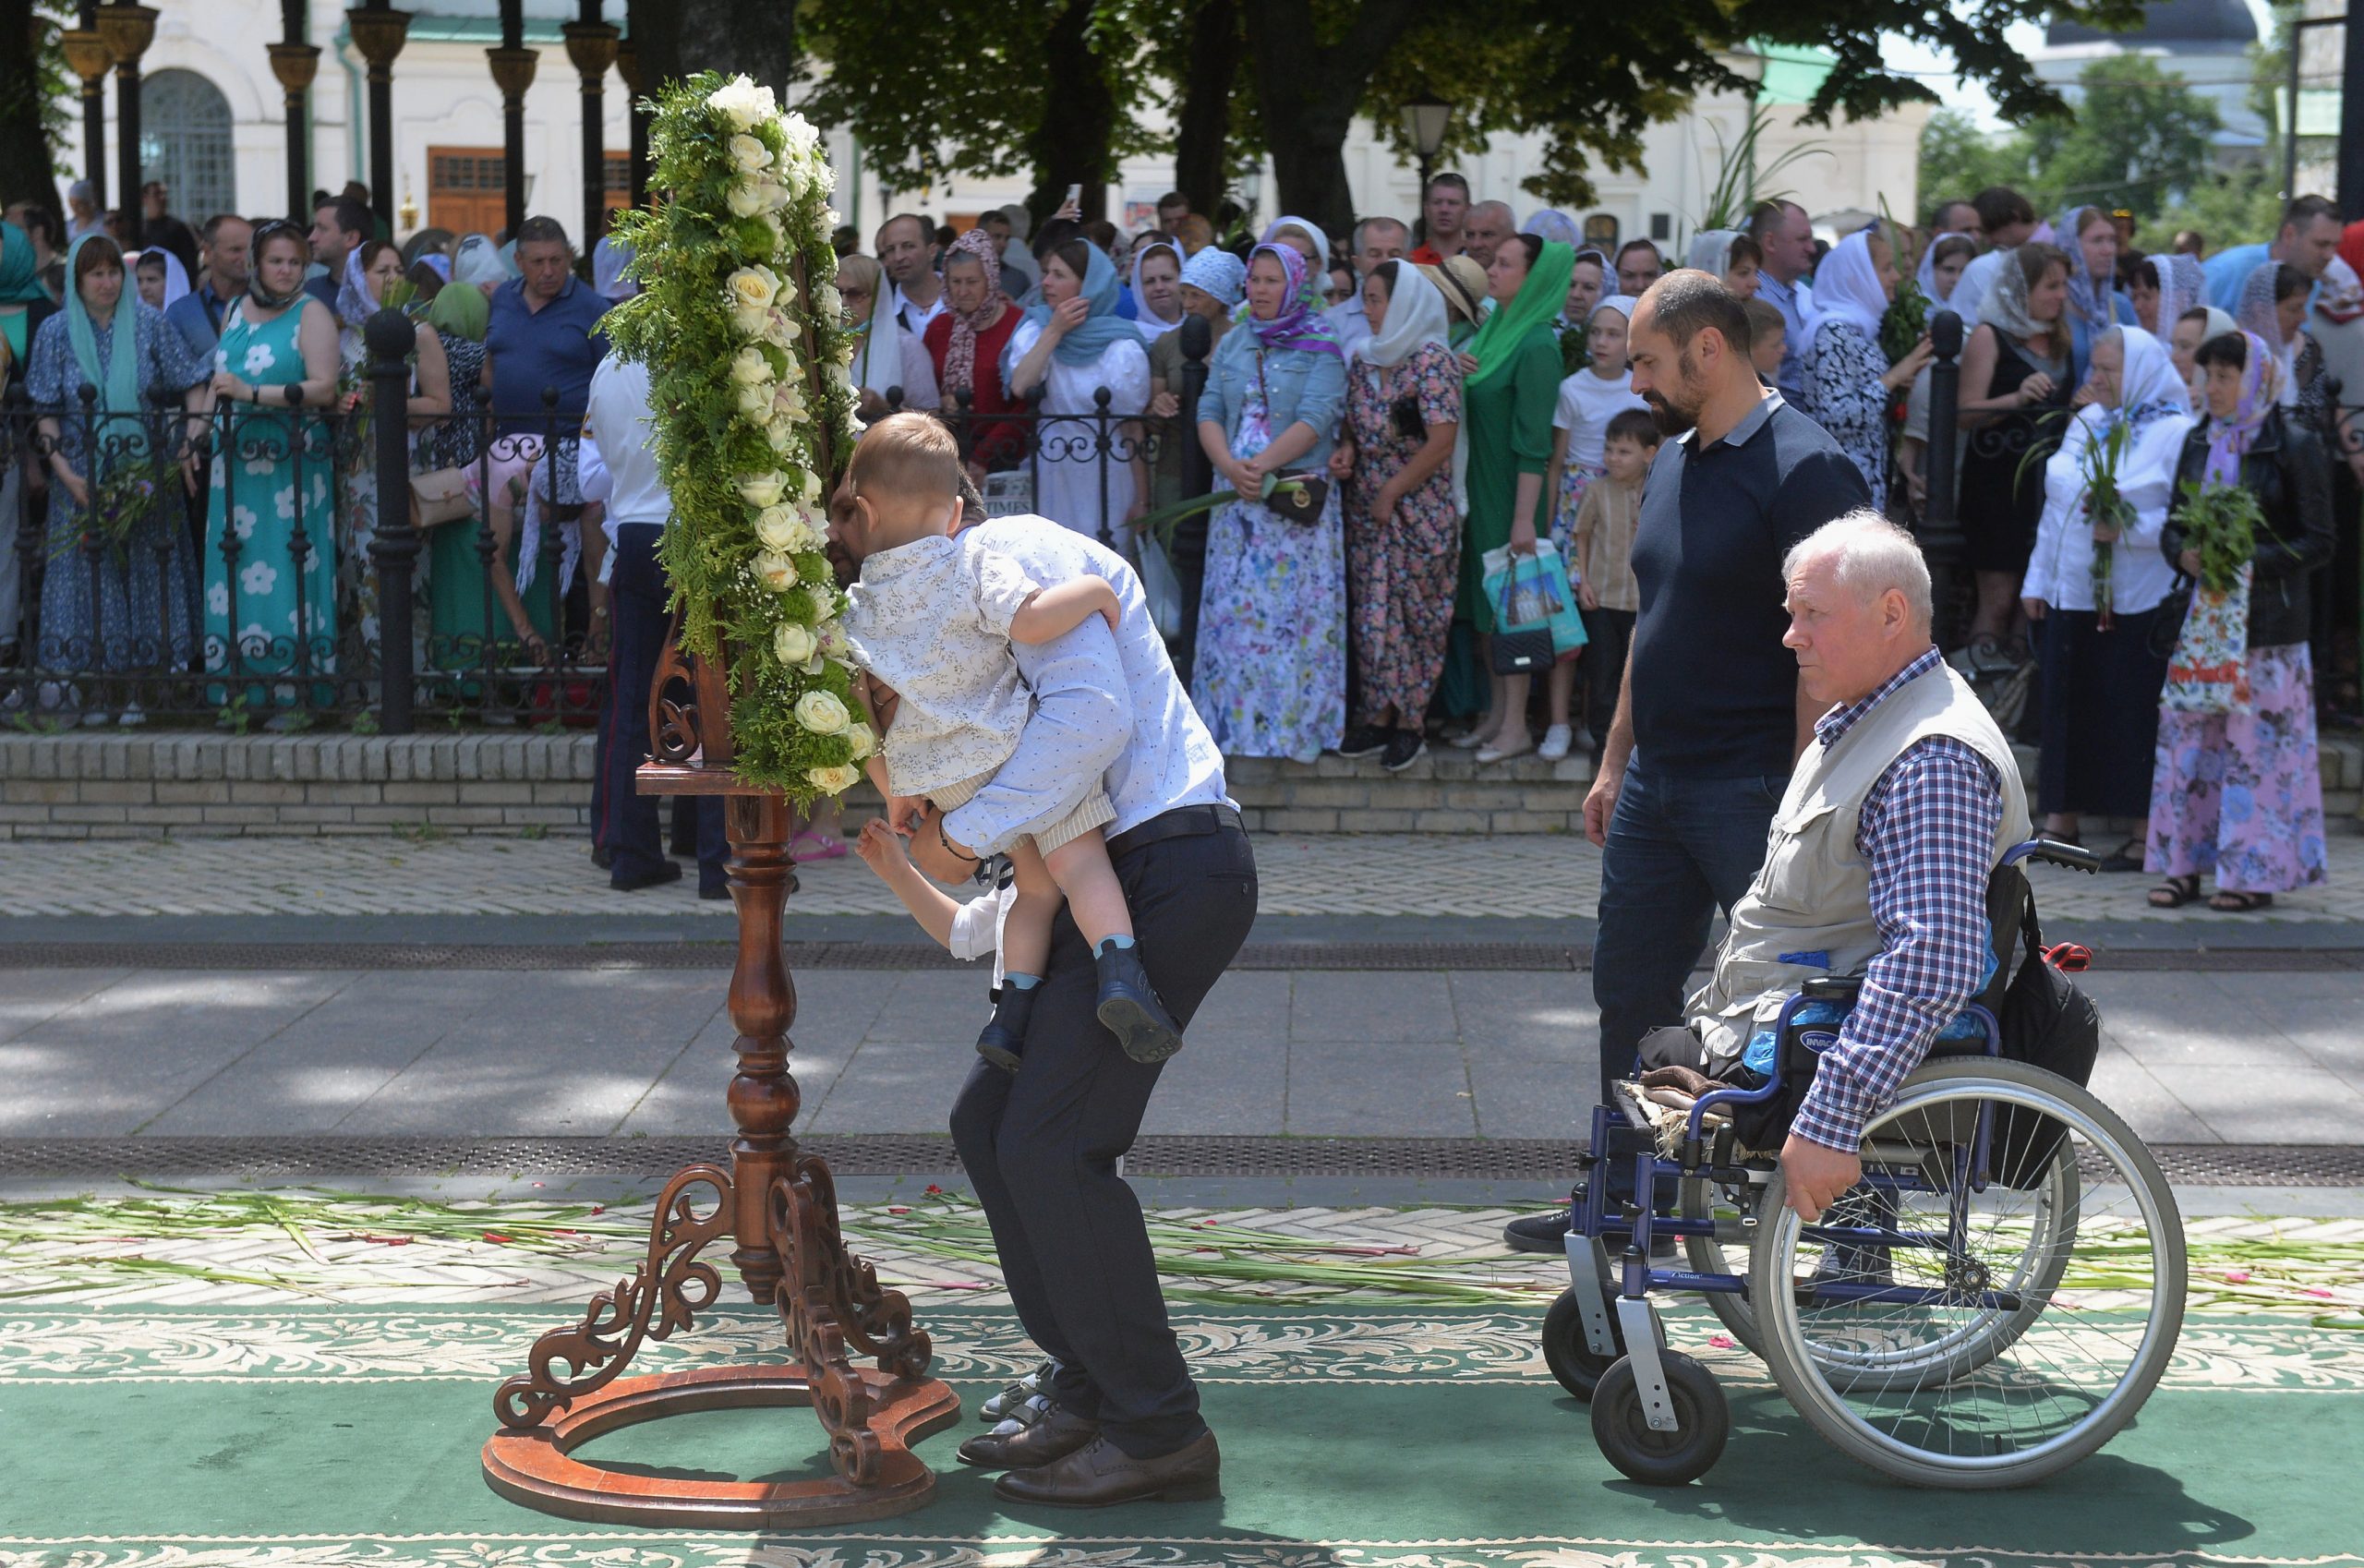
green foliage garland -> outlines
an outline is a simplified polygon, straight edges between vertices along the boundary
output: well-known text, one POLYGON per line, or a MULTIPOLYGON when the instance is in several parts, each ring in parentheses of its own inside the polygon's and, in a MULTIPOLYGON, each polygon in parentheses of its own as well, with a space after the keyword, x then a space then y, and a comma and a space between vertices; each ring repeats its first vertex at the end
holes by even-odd
POLYGON ((721 664, 729 685, 736 774, 806 804, 849 789, 876 741, 856 716, 848 649, 838 622, 845 607, 824 552, 827 492, 859 430, 847 371, 853 351, 834 285, 832 175, 814 129, 747 78, 704 73, 659 92, 650 132, 653 185, 665 198, 619 219, 617 235, 634 251, 631 271, 644 290, 605 320, 618 353, 649 367, 658 462, 674 508, 658 553, 672 583, 686 649, 721 664))

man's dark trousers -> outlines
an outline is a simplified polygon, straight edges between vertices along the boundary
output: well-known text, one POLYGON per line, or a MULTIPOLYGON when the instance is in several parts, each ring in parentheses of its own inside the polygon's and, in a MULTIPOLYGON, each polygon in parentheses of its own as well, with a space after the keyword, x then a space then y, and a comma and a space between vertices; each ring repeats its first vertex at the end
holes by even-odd
POLYGON ((1703 778, 1651 775, 1638 752, 1629 762, 1604 846, 1598 919, 1593 962, 1593 988, 1599 1013, 1601 1103, 1609 1103, 1610 1083, 1631 1076, 1639 1042, 1651 1029, 1680 1023, 1691 971, 1706 947, 1714 911, 1728 911, 1748 889, 1764 860, 1771 819, 1788 783, 1787 777, 1703 778))
MULTIPOLYGON (((980 1060, 955 1102, 950 1130, 991 1227, 1016 1310, 1026 1333, 1062 1367, 1050 1393, 1066 1409, 1093 1420, 1115 1445, 1135 1458, 1154 1458, 1186 1446, 1204 1430, 1194 1383, 1170 1326, 1138 1199, 1116 1171, 1116 1161, 1133 1143, 1162 1068, 1129 1059, 1095 1017, 1096 980, 1092 959, 1067 911, 1055 920, 1048 971, 1031 1019, 1021 1067, 1014 1075, 980 1060)), ((1147 970, 1168 1010, 1185 1025, 1236 952, 1255 918, 1258 883, 1247 836, 1234 826, 1153 841, 1115 859, 1147 970)))
MULTIPOLYGON (((662 529, 657 525, 625 524, 617 528, 616 557, 610 581, 611 629, 609 743, 602 757, 605 790, 601 806, 607 822, 611 877, 620 882, 649 874, 665 858, 656 798, 636 792, 633 770, 651 754, 647 701, 668 631, 669 584, 655 553, 662 529)), ((698 802, 698 860, 701 889, 723 887, 727 851, 721 797, 705 796, 698 802)))

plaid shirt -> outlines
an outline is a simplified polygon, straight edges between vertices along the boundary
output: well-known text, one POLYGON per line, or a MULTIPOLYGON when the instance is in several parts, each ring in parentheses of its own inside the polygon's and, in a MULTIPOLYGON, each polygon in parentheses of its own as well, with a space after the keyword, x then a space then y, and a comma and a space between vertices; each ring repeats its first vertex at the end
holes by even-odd
MULTIPOLYGON (((1923 1061, 1938 1031, 1983 991, 1993 964, 1985 893, 2004 805, 1992 766, 1966 743, 1936 736, 1907 747, 1872 786, 1860 813, 1854 844, 1869 863, 1869 901, 1883 944, 1867 966, 1859 999, 1840 1028, 1839 1043, 1825 1053, 1791 1129, 1813 1142, 1851 1152, 1859 1147, 1865 1124, 1893 1101, 1903 1080, 1923 1061)), ((1940 671, 1940 658, 1932 646, 1860 703, 1835 709, 1816 722, 1817 739, 1828 749, 1885 698, 1910 681, 1940 671)))

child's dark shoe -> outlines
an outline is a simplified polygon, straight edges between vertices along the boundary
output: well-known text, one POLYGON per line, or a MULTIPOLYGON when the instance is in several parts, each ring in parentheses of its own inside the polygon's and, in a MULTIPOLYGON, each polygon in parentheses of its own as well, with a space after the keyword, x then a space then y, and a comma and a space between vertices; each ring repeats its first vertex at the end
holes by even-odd
POLYGON ((1006 983, 1001 988, 995 1013, 979 1036, 975 1048, 979 1055, 996 1067, 1014 1073, 1019 1067, 1031 1014, 1039 987, 1023 989, 1006 983))
POLYGON ((1136 948, 1108 947, 1096 956, 1098 985, 1097 1018, 1115 1034, 1126 1054, 1139 1063, 1152 1064, 1164 1061, 1183 1046, 1182 1031, 1158 999, 1136 948))

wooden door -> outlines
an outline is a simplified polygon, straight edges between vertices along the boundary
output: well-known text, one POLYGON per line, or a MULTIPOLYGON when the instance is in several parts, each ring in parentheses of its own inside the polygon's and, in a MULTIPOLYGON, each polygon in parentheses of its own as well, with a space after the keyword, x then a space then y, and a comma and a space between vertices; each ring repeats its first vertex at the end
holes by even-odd
POLYGON ((501 148, 429 147, 428 223, 462 235, 476 232, 497 237, 506 223, 505 161, 501 148))

